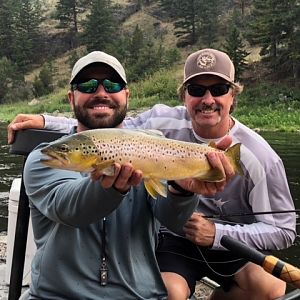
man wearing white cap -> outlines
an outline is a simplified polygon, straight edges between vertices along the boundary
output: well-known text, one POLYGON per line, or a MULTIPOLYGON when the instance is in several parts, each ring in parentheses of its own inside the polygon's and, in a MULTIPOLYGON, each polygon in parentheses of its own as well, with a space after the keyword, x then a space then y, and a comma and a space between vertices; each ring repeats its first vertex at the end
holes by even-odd
MULTIPOLYGON (((207 143, 213 140, 217 142, 227 136, 231 137, 234 143, 242 142, 241 153, 241 161, 245 176, 236 176, 221 192, 219 185, 203 184, 203 192, 198 195, 199 201, 197 209, 185 226, 185 239, 164 229, 161 230, 160 241, 156 254, 169 295, 168 300, 186 299, 194 292, 196 281, 207 275, 222 286, 214 292, 211 299, 247 299, 251 300, 274 299, 285 294, 285 283, 264 271, 261 267, 241 260, 225 250, 221 244, 221 238, 225 235, 232 237, 260 250, 268 250, 283 249, 291 246, 296 236, 294 213, 229 217, 230 214, 249 214, 259 211, 295 210, 282 161, 263 138, 231 116, 237 103, 237 96, 242 90, 242 86, 234 79, 234 65, 226 53, 213 49, 203 49, 193 53, 187 58, 184 69, 184 80, 178 91, 185 106, 170 107, 160 104, 134 118, 124 120, 124 126, 131 128, 148 128, 161 130, 166 137, 181 140, 198 143, 207 143), (218 215, 221 216, 213 221, 206 219, 203 215, 218 215)), ((35 127, 69 131, 68 126, 75 121, 47 116, 18 115, 9 127, 10 142, 12 141, 14 130, 35 127)))
MULTIPOLYGON (((134 170, 130 162, 122 165, 115 163, 115 175, 106 176, 98 171, 89 176, 78 172, 50 168, 41 162, 43 156, 41 149, 49 144, 42 144, 28 155, 24 169, 24 182, 30 205, 33 229, 37 250, 32 263, 30 294, 29 299, 112 299, 117 300, 156 299, 167 299, 167 294, 155 256, 156 237, 160 224, 164 224, 171 230, 179 233, 197 205, 198 200, 194 193, 203 191, 196 180, 188 179, 176 183, 182 188, 189 189, 189 192, 181 193, 168 187, 167 198, 151 199, 142 183, 142 171, 134 170)), ((95 51, 79 59, 74 66, 70 81, 71 88, 68 94, 69 101, 77 120, 77 126, 72 132, 81 132, 89 129, 121 127, 127 110, 129 93, 124 69, 117 59, 103 52, 95 51)), ((221 160, 214 157, 209 161, 217 167, 226 169, 226 159, 223 167, 221 160)))

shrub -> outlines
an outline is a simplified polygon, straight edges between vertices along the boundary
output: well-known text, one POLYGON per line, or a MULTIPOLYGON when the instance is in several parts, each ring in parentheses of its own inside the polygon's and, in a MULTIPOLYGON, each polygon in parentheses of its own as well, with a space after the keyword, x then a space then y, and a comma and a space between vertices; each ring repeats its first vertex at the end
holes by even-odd
POLYGON ((137 98, 141 98, 156 97, 160 102, 164 103, 168 101, 173 100, 179 101, 177 94, 177 89, 179 82, 174 75, 171 70, 167 71, 165 70, 161 70, 146 78, 145 80, 139 81, 139 83, 132 84, 130 87, 131 91, 133 97, 137 98))
POLYGON ((51 65, 47 64, 45 64, 37 77, 36 75, 33 84, 33 92, 36 97, 40 97, 40 96, 48 94, 52 92, 54 88, 53 87, 53 80, 52 69, 51 65))

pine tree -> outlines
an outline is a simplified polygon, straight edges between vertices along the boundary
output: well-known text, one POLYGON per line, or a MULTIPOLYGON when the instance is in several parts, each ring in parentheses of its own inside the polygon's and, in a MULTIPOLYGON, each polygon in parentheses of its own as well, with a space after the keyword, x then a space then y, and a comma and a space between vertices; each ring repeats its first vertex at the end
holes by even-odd
POLYGON ((184 46, 188 44, 194 44, 197 40, 198 27, 199 21, 199 17, 198 13, 200 10, 199 3, 200 5, 200 0, 183 0, 179 1, 165 0, 160 0, 160 4, 162 9, 170 18, 174 25, 175 30, 174 31, 174 35, 179 38, 178 46, 184 46))
POLYGON ((246 59, 245 59, 249 54, 250 53, 245 50, 245 44, 244 46, 241 36, 240 38, 240 33, 236 26, 233 25, 225 41, 225 44, 223 45, 224 51, 228 54, 232 61, 235 67, 235 74, 236 80, 240 80, 243 72, 246 68, 247 66, 246 59))
POLYGON ((205 0, 198 0, 198 7, 202 8, 199 10, 198 17, 200 21, 198 34, 201 39, 202 43, 209 47, 213 47, 213 46, 216 41, 219 34, 219 25, 218 16, 220 12, 221 5, 220 0, 210 0, 209 2, 205 0))
POLYGON ((0 58, 5 57, 9 59, 12 59, 12 55, 14 52, 15 43, 14 20, 15 20, 14 15, 14 2, 11 0, 0 0, 0 58))
POLYGON ((221 0, 210 0, 209 2, 206 0, 183 0, 179 1, 165 0, 160 0, 161 6, 164 12, 167 12, 175 28, 174 33, 176 37, 180 38, 179 41, 178 46, 185 46, 189 44, 195 44, 201 36, 201 41, 208 46, 212 46, 218 35, 218 16, 220 11, 223 6, 221 0))
POLYGON ((89 8, 90 1, 84 0, 60 0, 57 2, 56 9, 56 19, 58 19, 60 23, 60 27, 70 29, 71 33, 77 34, 79 30, 78 27, 78 16, 89 8))
POLYGON ((235 7, 239 9, 241 13, 242 17, 244 17, 246 13, 245 10, 246 12, 246 7, 249 7, 250 4, 251 6, 252 0, 233 0, 233 5, 234 3, 235 7))
POLYGON ((145 41, 142 30, 140 29, 138 25, 137 25, 132 35, 132 37, 129 42, 128 52, 130 53, 130 56, 133 60, 138 58, 141 50, 145 45, 145 41))
POLYGON ((99 50, 105 50, 107 44, 111 43, 114 39, 118 37, 118 25, 113 17, 114 7, 109 0, 92 0, 91 13, 87 17, 86 21, 84 25, 84 42, 87 46, 88 51, 99 50))
POLYGON ((39 31, 39 26, 41 18, 40 15, 40 7, 38 1, 26 0, 20 0, 18 1, 14 1, 15 5, 15 21, 14 26, 15 38, 15 45, 14 54, 12 55, 13 61, 15 61, 20 67, 25 68, 33 61, 37 62, 38 55, 42 46, 41 43, 39 31))
POLYGON ((79 29, 79 18, 80 14, 84 13, 88 9, 90 8, 90 0, 58 0, 56 7, 56 14, 55 18, 59 21, 59 27, 66 29, 70 32, 70 48, 72 49, 77 46, 78 35, 79 29))
POLYGON ((277 56, 278 48, 281 41, 284 35, 286 30, 285 25, 285 17, 288 12, 286 4, 289 1, 273 0, 253 0, 254 9, 252 13, 253 20, 250 24, 250 30, 249 37, 251 42, 259 45, 262 47, 261 51, 261 55, 265 55, 270 56, 274 61, 277 56))
POLYGON ((286 32, 285 36, 282 41, 282 45, 280 55, 280 62, 283 68, 287 70, 291 73, 295 83, 300 76, 300 29, 299 25, 300 15, 300 0, 295 0, 293 1, 288 1, 290 6, 290 10, 288 12, 285 16, 286 28, 286 32))
POLYGON ((28 99, 29 96, 31 96, 31 91, 26 85, 24 78, 17 65, 10 60, 5 57, 0 59, 0 104, 5 103, 11 103, 17 101, 21 99, 28 99))
POLYGON ((253 19, 250 25, 250 31, 248 35, 248 38, 251 43, 261 46, 260 54, 263 56, 268 58, 274 71, 278 71, 279 65, 282 72, 283 66, 288 67, 289 65, 293 65, 293 73, 297 72, 297 59, 299 60, 299 9, 299 0, 291 0, 287 1, 275 0, 253 0, 254 8, 252 13, 253 19))

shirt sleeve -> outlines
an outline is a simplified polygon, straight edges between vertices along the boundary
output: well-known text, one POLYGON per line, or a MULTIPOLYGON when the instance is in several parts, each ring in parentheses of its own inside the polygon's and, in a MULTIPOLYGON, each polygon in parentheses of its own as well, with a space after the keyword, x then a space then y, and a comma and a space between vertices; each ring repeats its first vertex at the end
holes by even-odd
MULTIPOLYGON (((216 234, 213 246, 214 249, 222 248, 220 241, 223 235, 227 235, 243 242, 257 249, 264 250, 278 250, 290 247, 293 243, 296 237, 296 214, 293 212, 285 213, 263 214, 255 216, 256 222, 249 224, 236 225, 216 223, 216 234)), ((253 212, 266 211, 291 211, 295 210, 294 202, 291 196, 282 160, 278 158, 276 162, 273 162, 272 166, 255 179, 252 171, 252 182, 254 186, 246 196, 253 212)), ((247 182, 251 182, 250 178, 246 178, 247 182)), ((259 172, 258 167, 256 167, 256 171, 259 172)), ((242 196, 241 202, 244 201, 242 196)))
POLYGON ((225 249, 221 244, 221 238, 225 235, 229 236, 248 245, 249 246, 261 250, 278 250, 287 248, 291 246, 295 238, 295 233, 293 230, 287 229, 282 228, 261 222, 257 222, 252 224, 234 225, 222 224, 216 223, 216 234, 214 242, 212 249, 225 249))
POLYGON ((176 195, 169 192, 168 191, 167 198, 160 197, 156 200, 154 200, 154 213, 155 217, 159 220, 162 225, 166 227, 173 232, 182 236, 184 236, 183 227, 190 217, 195 210, 198 204, 198 197, 194 195, 190 196, 181 196, 180 194, 176 195))
POLYGON ((77 120, 72 118, 61 117, 57 117, 44 114, 43 115, 45 121, 45 125, 44 127, 45 129, 59 131, 65 133, 69 133, 74 126, 77 126, 77 120))

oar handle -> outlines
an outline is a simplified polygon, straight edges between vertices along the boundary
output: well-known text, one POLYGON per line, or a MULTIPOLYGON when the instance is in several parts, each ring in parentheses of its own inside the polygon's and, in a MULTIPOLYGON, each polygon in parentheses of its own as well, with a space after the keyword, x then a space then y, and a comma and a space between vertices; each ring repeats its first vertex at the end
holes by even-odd
POLYGON ((228 236, 223 236, 221 239, 221 245, 223 246, 238 256, 261 266, 262 266, 265 271, 282 280, 293 285, 298 288, 300 288, 300 269, 297 268, 287 263, 286 263, 275 257, 270 255, 265 255, 257 250, 249 247, 243 243, 232 238, 228 236))
POLYGON ((251 248, 243 243, 232 238, 228 236, 223 236, 220 241, 222 246, 229 250, 236 255, 240 257, 250 261, 256 264, 262 265, 266 257, 267 256, 255 249, 251 248))
POLYGON ((264 270, 281 279, 286 282, 291 284, 298 288, 300 288, 300 269, 297 268, 289 264, 284 262, 277 258, 273 256, 269 255, 265 259, 262 266, 264 270))

